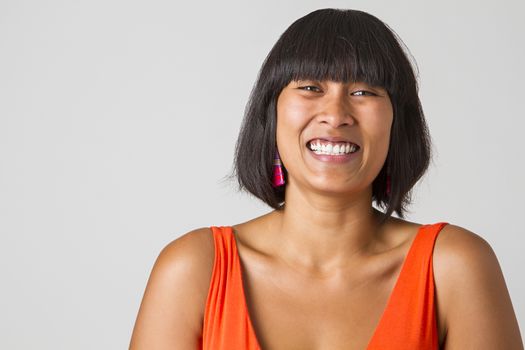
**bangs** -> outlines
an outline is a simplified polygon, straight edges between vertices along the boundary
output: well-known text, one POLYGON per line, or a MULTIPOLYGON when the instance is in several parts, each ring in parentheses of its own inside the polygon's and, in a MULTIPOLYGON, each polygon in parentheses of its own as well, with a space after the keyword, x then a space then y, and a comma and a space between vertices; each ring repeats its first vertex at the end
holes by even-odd
POLYGON ((316 81, 329 80, 340 82, 363 82, 371 86, 384 88, 390 93, 396 90, 395 82, 397 69, 393 58, 400 49, 392 46, 392 42, 398 43, 396 39, 380 20, 366 13, 366 19, 362 18, 364 13, 335 11, 324 15, 309 15, 302 18, 292 24, 287 32, 281 37, 268 57, 273 63, 273 71, 271 75, 277 84, 283 87, 293 80, 312 80, 316 81))

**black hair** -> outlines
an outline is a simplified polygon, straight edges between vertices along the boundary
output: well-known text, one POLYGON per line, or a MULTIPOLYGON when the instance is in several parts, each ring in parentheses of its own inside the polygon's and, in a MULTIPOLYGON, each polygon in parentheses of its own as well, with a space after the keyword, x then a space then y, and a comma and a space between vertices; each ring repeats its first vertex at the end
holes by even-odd
POLYGON ((428 168, 431 155, 431 141, 418 94, 416 75, 401 40, 387 25, 373 15, 357 10, 321 9, 310 13, 294 22, 280 37, 264 61, 246 107, 244 118, 236 145, 234 167, 240 188, 248 191, 275 209, 282 209, 285 195, 285 186, 274 188, 272 184, 272 169, 276 148, 276 112, 277 100, 283 88, 293 80, 331 80, 341 82, 363 82, 386 90, 392 103, 394 116, 392 124, 388 154, 385 163, 372 184, 372 199, 381 209, 386 209, 383 222, 394 212, 402 218, 411 199, 411 190, 428 168), (387 170, 390 177, 390 191, 387 195, 387 170))

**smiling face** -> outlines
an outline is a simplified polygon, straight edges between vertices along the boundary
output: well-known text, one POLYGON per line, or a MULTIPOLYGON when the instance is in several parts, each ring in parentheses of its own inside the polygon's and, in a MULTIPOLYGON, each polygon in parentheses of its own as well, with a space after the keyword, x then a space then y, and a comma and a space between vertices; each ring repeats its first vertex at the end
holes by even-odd
POLYGON ((343 83, 332 81, 292 81, 282 90, 277 102, 277 146, 283 163, 288 173, 288 186, 299 186, 323 193, 344 194, 363 190, 372 186, 372 182, 380 171, 387 157, 393 116, 393 108, 387 92, 381 88, 369 86, 363 83, 343 83))

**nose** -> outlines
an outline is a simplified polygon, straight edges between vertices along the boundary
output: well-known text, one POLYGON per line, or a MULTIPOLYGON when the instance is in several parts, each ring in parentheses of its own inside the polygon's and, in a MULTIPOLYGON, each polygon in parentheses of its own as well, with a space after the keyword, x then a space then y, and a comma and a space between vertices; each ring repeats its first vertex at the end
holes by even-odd
POLYGON ((318 116, 320 123, 324 123, 328 124, 334 128, 338 128, 344 126, 348 126, 353 125, 355 121, 348 98, 344 93, 337 93, 335 96, 327 97, 318 116))

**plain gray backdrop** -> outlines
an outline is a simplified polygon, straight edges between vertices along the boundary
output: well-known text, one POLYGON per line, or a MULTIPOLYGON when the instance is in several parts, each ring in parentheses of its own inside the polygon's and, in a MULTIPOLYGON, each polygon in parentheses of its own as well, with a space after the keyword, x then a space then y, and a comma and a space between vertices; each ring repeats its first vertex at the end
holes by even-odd
POLYGON ((523 157, 525 56, 523 9, 522 1, 318 1, 202 2, 97 0, 87 1, 1 0, 0 13, 0 349, 126 349, 150 270, 162 247, 185 232, 203 226, 236 224, 271 210, 252 197, 237 192, 235 183, 222 180, 230 172, 235 142, 247 98, 265 56, 282 32, 297 18, 322 7, 353 8, 368 11, 389 24, 405 42, 419 66, 420 94, 434 143, 434 161, 424 180, 417 186, 408 220, 423 223, 446 221, 467 228, 488 240, 499 258, 520 324, 525 327, 524 230, 525 167, 523 157))

